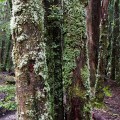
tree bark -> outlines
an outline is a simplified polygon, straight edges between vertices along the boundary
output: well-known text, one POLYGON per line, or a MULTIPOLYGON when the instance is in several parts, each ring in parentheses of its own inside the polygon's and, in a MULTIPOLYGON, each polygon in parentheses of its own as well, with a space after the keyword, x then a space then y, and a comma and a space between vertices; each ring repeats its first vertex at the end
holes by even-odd
POLYGON ((0 53, 1 51, 0 57, 1 69, 1 71, 5 71, 4 64, 5 52, 5 46, 6 42, 5 41, 5 37, 3 37, 1 43, 1 49, 0 53))
POLYGON ((106 61, 107 59, 107 55, 108 41, 107 43, 108 39, 108 24, 107 26, 108 22, 108 10, 109 0, 103 0, 102 2, 101 9, 100 28, 100 36, 99 45, 98 60, 97 72, 95 73, 97 73, 96 82, 96 102, 101 103, 101 107, 103 105, 104 95, 104 90, 103 92, 104 85, 106 74, 105 74, 107 65, 106 61))
POLYGON ((87 31, 88 45, 89 58, 90 60, 89 59, 90 71, 90 77, 91 87, 94 87, 96 79, 96 72, 98 60, 98 50, 99 44, 100 28, 99 29, 100 21, 100 12, 101 4, 101 0, 91 0, 86 8, 86 18, 87 22, 86 20, 87 31))
POLYGON ((120 17, 119 12, 120 12, 119 5, 120 1, 118 0, 117 0, 115 4, 117 5, 115 5, 116 17, 116 23, 115 21, 116 26, 116 30, 115 35, 116 33, 115 37, 116 35, 116 80, 119 81, 120 77, 120 72, 119 74, 120 68, 120 63, 119 60, 120 62, 120 57, 119 53, 120 49, 120 40, 119 42, 120 37, 120 33, 119 33, 120 31, 119 24, 120 26, 119 15, 120 17))
POLYGON ((51 112, 53 119, 54 120, 64 120, 64 115, 63 98, 63 85, 62 68, 62 40, 63 42, 62 33, 62 15, 61 11, 62 7, 62 1, 58 0, 48 1, 49 0, 44 0, 45 8, 45 20, 46 34, 47 56, 48 74, 48 81, 50 86, 50 94, 51 108, 51 112))
POLYGON ((11 28, 13 43, 13 45, 12 56, 15 69, 16 88, 17 100, 18 107, 17 110, 17 120, 50 120, 48 103, 47 98, 47 90, 45 78, 46 72, 45 74, 46 68, 45 45, 43 37, 43 22, 42 17, 43 19, 43 14, 42 1, 34 0, 16 0, 12 1, 12 9, 11 28))
MULTIPOLYGON (((70 106, 71 106, 70 113, 68 120, 92 120, 92 116, 91 112, 92 108, 91 103, 91 93, 90 93, 91 91, 90 86, 89 71, 89 67, 90 66, 86 65, 89 60, 86 60, 86 58, 89 59, 88 56, 85 55, 89 53, 84 52, 87 50, 83 49, 82 49, 79 57, 76 58, 76 67, 73 71, 73 80, 70 90, 70 96, 71 94, 70 103, 71 103, 70 106)), ((86 46, 85 48, 87 49, 86 46)))
POLYGON ((118 56, 118 52, 117 51, 119 48, 118 44, 117 44, 119 40, 118 41, 119 33, 119 11, 118 13, 119 9, 119 0, 116 0, 114 3, 114 22, 115 24, 113 30, 113 37, 112 50, 112 54, 111 69, 111 79, 114 80, 116 79, 116 72, 119 72, 116 70, 118 70, 118 66, 117 68, 118 65, 118 62, 116 61, 119 61, 118 58, 119 60, 118 56))

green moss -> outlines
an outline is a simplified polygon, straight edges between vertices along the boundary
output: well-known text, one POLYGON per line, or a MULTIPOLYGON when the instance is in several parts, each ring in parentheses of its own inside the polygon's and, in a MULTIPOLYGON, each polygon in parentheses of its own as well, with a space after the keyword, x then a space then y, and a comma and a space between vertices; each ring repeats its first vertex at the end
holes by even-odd
POLYGON ((75 97, 79 97, 83 99, 85 99, 86 91, 81 89, 80 88, 77 84, 76 86, 75 86, 70 89, 70 93, 72 97, 75 96, 75 97))
POLYGON ((85 65, 81 70, 81 75, 84 81, 84 82, 88 79, 89 75, 89 71, 87 66, 85 65))
POLYGON ((76 62, 75 59, 80 55, 81 49, 82 47, 83 49, 84 43, 85 41, 82 39, 86 38, 85 31, 86 31, 85 26, 85 16, 84 18, 85 11, 83 10, 83 6, 81 5, 79 0, 74 0, 67 2, 66 0, 65 3, 65 7, 66 13, 64 19, 64 23, 63 30, 65 34, 64 39, 65 37, 64 43, 63 60, 63 76, 65 89, 71 84, 72 74, 73 71, 76 66, 76 62), (70 12, 67 12, 68 11, 70 12))

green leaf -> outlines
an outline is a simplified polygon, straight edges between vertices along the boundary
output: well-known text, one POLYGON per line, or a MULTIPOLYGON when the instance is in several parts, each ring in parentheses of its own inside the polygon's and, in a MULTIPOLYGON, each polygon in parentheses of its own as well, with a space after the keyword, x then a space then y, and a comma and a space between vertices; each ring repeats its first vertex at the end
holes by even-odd
POLYGON ((6 0, 0 0, 0 2, 4 2, 6 0))

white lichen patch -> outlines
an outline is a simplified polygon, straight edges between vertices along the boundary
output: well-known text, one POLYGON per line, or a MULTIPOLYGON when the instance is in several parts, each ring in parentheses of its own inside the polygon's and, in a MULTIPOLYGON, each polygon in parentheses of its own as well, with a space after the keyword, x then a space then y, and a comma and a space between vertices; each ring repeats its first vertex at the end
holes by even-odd
POLYGON ((39 22, 42 18, 43 20, 43 11, 40 1, 36 0, 32 1, 34 0, 29 0, 25 5, 24 2, 17 0, 15 0, 13 3, 12 13, 11 24, 10 24, 12 32, 13 32, 14 29, 17 29, 17 25, 20 25, 24 23, 28 22, 28 18, 30 22, 31 19, 31 23, 32 22, 36 24, 39 24, 39 22))
POLYGON ((26 111, 27 115, 31 116, 29 117, 34 117, 35 116, 35 112, 37 111, 33 110, 28 110, 26 111))
POLYGON ((11 12, 15 15, 16 14, 19 12, 21 12, 22 9, 23 11, 24 6, 27 6, 25 5, 21 2, 20 2, 16 4, 16 2, 13 2, 13 8, 12 6, 13 12, 11 12))
POLYGON ((36 97, 36 98, 41 99, 42 98, 46 98, 45 93, 45 92, 37 90, 36 97))
POLYGON ((41 120, 48 120, 49 113, 48 115, 47 111, 46 113, 42 114, 40 118, 38 119, 41 120))
POLYGON ((37 56, 38 52, 36 51, 31 51, 30 50, 29 55, 32 60, 35 60, 37 56))
POLYGON ((26 113, 22 112, 21 111, 21 115, 24 115, 26 113))
POLYGON ((24 66, 28 64, 29 56, 30 55, 26 54, 22 57, 21 58, 20 60, 19 58, 18 68, 20 69, 24 67, 24 66))
MULTIPOLYGON (((18 59, 18 57, 17 52, 18 52, 16 48, 13 46, 12 55, 12 60, 15 68, 16 66, 16 62, 18 59)), ((14 46, 14 43, 13 44, 14 46)))
POLYGON ((16 17, 12 16, 10 22, 11 33, 13 33, 13 30, 17 27, 17 23, 15 22, 15 18, 16 17))
POLYGON ((29 36, 28 38, 27 34, 22 33, 18 38, 17 36, 17 42, 21 42, 25 40, 28 40, 29 36))
POLYGON ((46 60, 45 53, 43 52, 39 52, 35 62, 34 69, 34 71, 45 79, 46 77, 46 73, 47 69, 46 64, 46 60))

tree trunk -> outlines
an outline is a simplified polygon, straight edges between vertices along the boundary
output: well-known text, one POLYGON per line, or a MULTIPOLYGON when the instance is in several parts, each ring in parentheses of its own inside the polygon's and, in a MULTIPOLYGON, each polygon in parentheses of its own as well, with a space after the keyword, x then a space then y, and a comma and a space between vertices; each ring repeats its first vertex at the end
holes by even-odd
POLYGON ((108 24, 107 26, 108 22, 108 7, 109 1, 107 0, 106 1, 106 3, 105 0, 103 2, 102 0, 101 11, 101 16, 100 31, 100 35, 99 46, 98 61, 97 73, 96 82, 96 99, 97 103, 102 103, 101 105, 103 104, 104 96, 104 91, 103 91, 105 79, 106 76, 105 75, 106 68, 107 66, 106 67, 107 62, 106 64, 107 56, 108 40, 108 24))
MULTIPOLYGON (((71 107, 70 111, 70 115, 68 119, 69 120, 92 120, 91 109, 92 111, 91 101, 91 97, 90 80, 89 71, 89 67, 87 63, 88 62, 89 62, 89 60, 88 56, 86 56, 85 52, 86 50, 84 49, 82 50, 81 51, 80 56, 76 58, 76 67, 73 71, 73 81, 69 91, 70 91, 71 98, 70 99, 71 107), (86 58, 88 59, 86 62, 86 58), (87 67, 86 65, 87 64, 87 67)), ((87 49, 86 46, 85 48, 87 49)), ((88 55, 88 52, 87 53, 88 55)))
POLYGON ((99 27, 100 23, 100 14, 101 0, 91 0, 88 5, 86 9, 87 9, 86 12, 87 16, 86 14, 87 25, 86 23, 87 30, 88 46, 89 60, 90 58, 89 62, 90 68, 90 77, 91 87, 93 88, 95 86, 96 76, 96 72, 98 60, 98 55, 99 39, 100 31, 99 27))
POLYGON ((117 68, 118 65, 118 62, 116 61, 119 61, 117 49, 119 48, 118 45, 120 44, 117 44, 119 40, 118 41, 119 37, 118 39, 119 35, 119 0, 116 0, 114 3, 114 22, 115 24, 113 30, 113 37, 112 50, 112 54, 111 69, 111 79, 115 80, 116 78, 116 72, 119 72, 116 70, 118 70, 118 66, 117 68))
POLYGON ((1 71, 5 71, 4 64, 5 52, 5 37, 3 37, 1 43, 1 49, 0 53, 1 51, 0 58, 1 70, 1 71))
POLYGON ((7 43, 6 48, 6 54, 4 55, 6 55, 4 63, 4 68, 9 71, 11 69, 9 65, 9 61, 11 61, 10 58, 11 60, 10 53, 11 52, 10 47, 12 46, 11 41, 11 36, 8 38, 10 38, 7 43))
POLYGON ((46 82, 45 79, 46 64, 45 59, 46 61, 45 52, 45 46, 43 38, 43 22, 42 17, 43 19, 43 15, 42 1, 34 0, 14 0, 12 4, 12 8, 11 29, 12 33, 13 45, 12 56, 15 69, 16 88, 17 100, 18 107, 17 112, 17 120, 50 120, 50 117, 48 111, 49 107, 48 107, 46 82))
POLYGON ((64 120, 64 116, 63 99, 63 86, 62 69, 62 34, 62 15, 61 11, 62 7, 62 1, 58 0, 48 1, 49 0, 44 0, 45 8, 45 20, 46 34, 47 56, 48 74, 48 81, 50 86, 50 94, 51 108, 51 112, 53 119, 54 120, 64 120))
POLYGON ((114 40, 113 35, 113 29, 114 25, 112 24, 114 21, 114 16, 113 18, 114 14, 114 9, 113 11, 114 7, 114 0, 112 0, 109 2, 108 11, 108 16, 109 14, 108 19, 108 41, 107 56, 107 62, 106 69, 107 67, 106 74, 108 79, 112 78, 111 77, 111 68, 112 54, 112 48, 113 38, 114 40))
POLYGON ((120 49, 120 40, 119 42, 120 36, 120 31, 119 27, 120 23, 119 18, 120 14, 119 16, 120 9, 119 8, 120 1, 118 0, 116 2, 115 8, 116 14, 116 23, 115 21, 116 26, 116 30, 115 35, 116 33, 115 37, 116 35, 116 80, 119 81, 120 77, 120 57, 119 53, 120 49))

